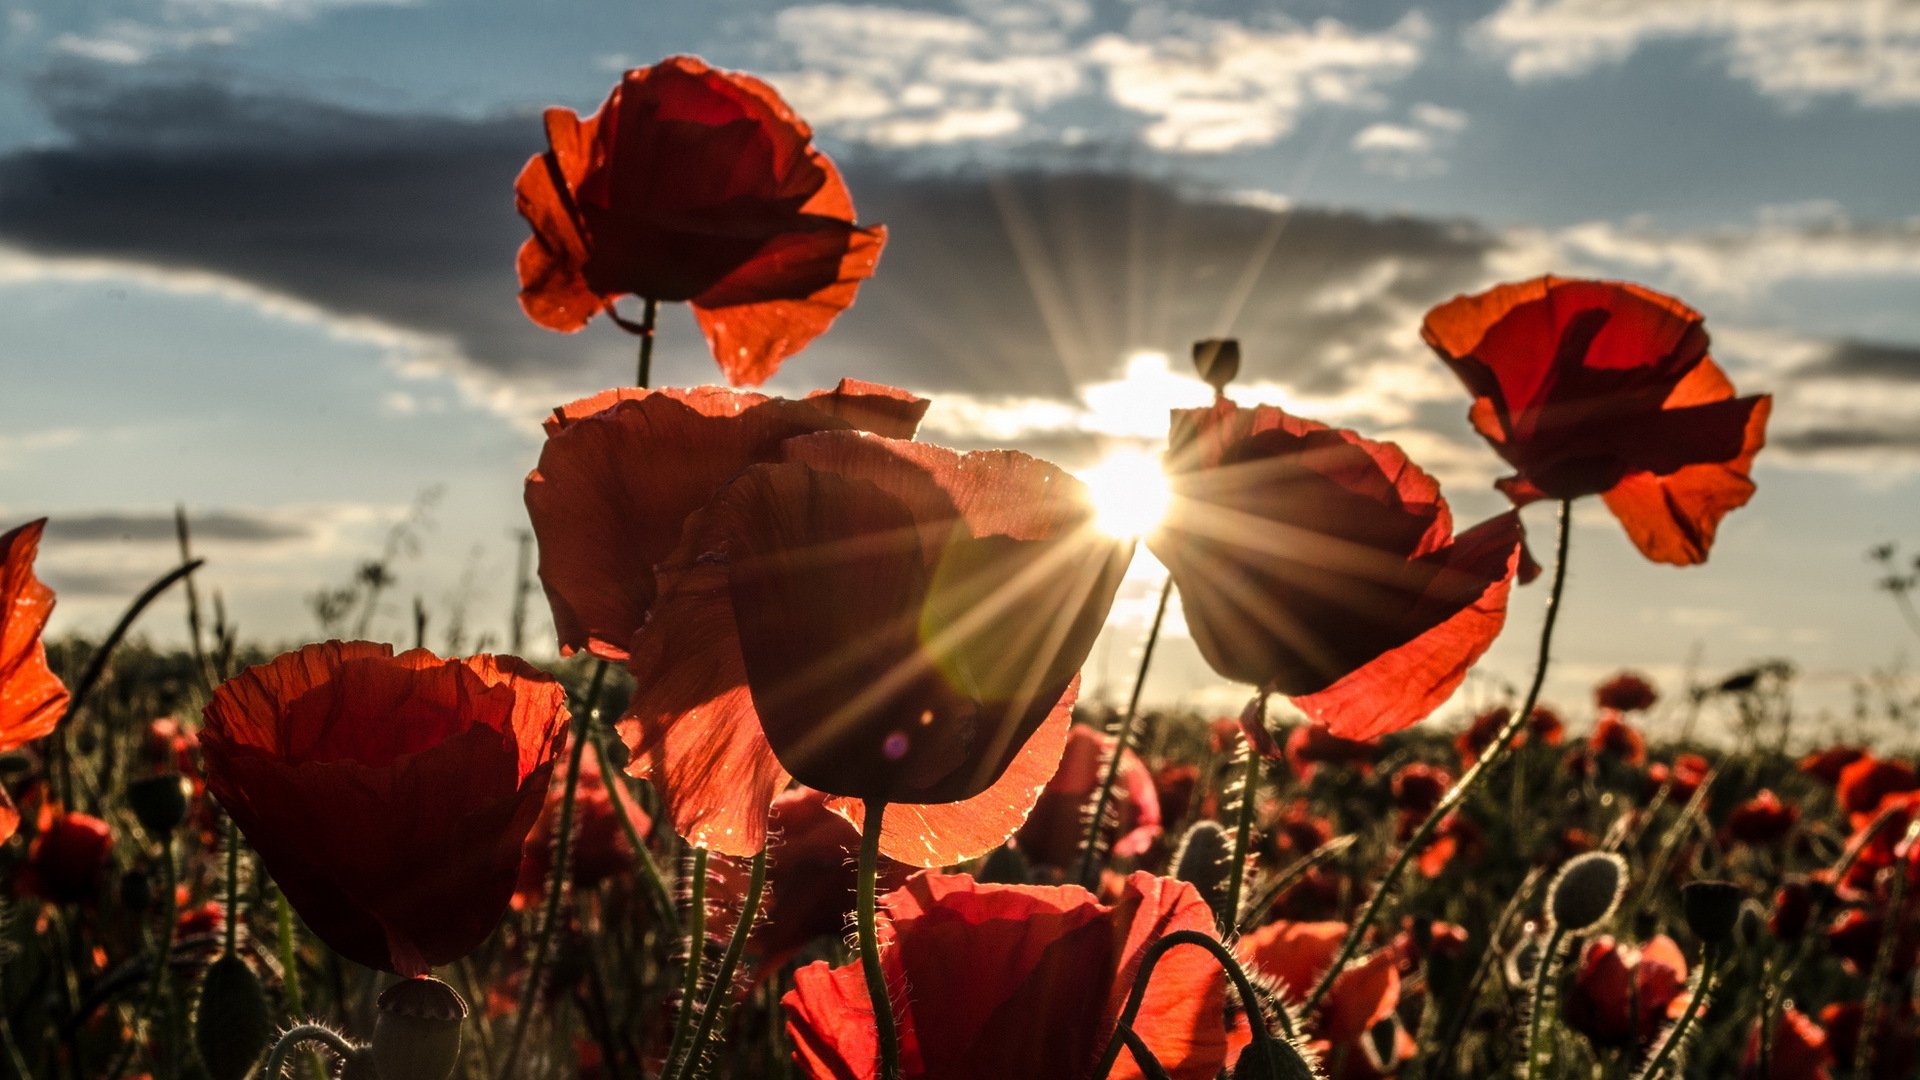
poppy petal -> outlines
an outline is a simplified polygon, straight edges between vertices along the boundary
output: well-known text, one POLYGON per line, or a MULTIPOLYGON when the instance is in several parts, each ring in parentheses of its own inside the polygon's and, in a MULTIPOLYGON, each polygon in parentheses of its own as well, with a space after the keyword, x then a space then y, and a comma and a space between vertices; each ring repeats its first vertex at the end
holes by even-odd
POLYGON ((690 300, 693 313, 728 381, 736 385, 759 385, 772 375, 784 360, 802 350, 852 304, 861 283, 873 274, 886 238, 885 227, 858 228, 835 223, 809 231, 785 233, 769 242, 752 260, 742 264, 719 283, 690 300), (743 297, 769 294, 777 298, 748 300, 743 297))
MULTIPOLYGON (((1404 728, 1428 716, 1454 693, 1468 672, 1491 645, 1504 625, 1509 593, 1519 565, 1523 531, 1518 514, 1512 510, 1463 533, 1445 553, 1445 564, 1458 573, 1466 591, 1479 583, 1479 595, 1418 637, 1386 652, 1321 691, 1292 698, 1294 705, 1338 737, 1357 740, 1372 739, 1404 728)), ((1440 598, 1450 607, 1458 597, 1440 598)))
POLYGON ((46 520, 41 518, 0 535, 0 750, 12 750, 51 733, 67 709, 69 692, 47 663, 43 632, 55 604, 54 592, 36 577, 33 566, 46 520))
MULTIPOLYGON (((1011 764, 992 785, 978 795, 957 802, 934 804, 890 804, 883 815, 880 851, 886 857, 915 866, 946 866, 978 857, 1001 845, 1023 825, 1065 752, 1078 685, 1077 678, 1040 726, 1025 742, 1011 764)), ((828 806, 860 830, 864 828, 864 806, 860 799, 829 797, 828 806)))

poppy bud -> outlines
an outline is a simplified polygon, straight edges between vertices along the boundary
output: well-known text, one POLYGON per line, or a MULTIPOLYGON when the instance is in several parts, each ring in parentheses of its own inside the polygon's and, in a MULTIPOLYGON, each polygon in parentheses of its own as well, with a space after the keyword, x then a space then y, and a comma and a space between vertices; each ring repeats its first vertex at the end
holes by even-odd
POLYGON ((1292 1045, 1282 1040, 1276 1039, 1268 1042, 1254 1041, 1243 1051, 1234 1067, 1232 1080, 1313 1080, 1316 1074, 1292 1045))
POLYGON ((1217 911, 1224 902, 1223 887, 1227 877, 1231 846, 1223 826, 1207 819, 1191 826, 1182 838, 1175 854, 1173 876, 1194 886, 1197 892, 1217 911))
POLYGON ((1599 925, 1611 915, 1625 891, 1627 868, 1624 859, 1611 853, 1591 852, 1577 856, 1565 863, 1549 887, 1548 915, 1551 925, 1560 932, 1583 933, 1599 925))
POLYGON ((239 956, 229 953, 212 962, 203 976, 195 1023, 195 1044, 209 1080, 244 1080, 269 1046, 274 1030, 263 988, 253 969, 239 956))
POLYGON ((189 808, 189 785, 184 778, 176 774, 166 774, 133 781, 127 788, 127 801, 136 818, 149 835, 159 839, 168 836, 186 819, 189 808))
POLYGON ((372 1056, 379 1080, 444 1080, 452 1074, 459 1055, 462 1024, 469 1006, 451 986, 430 976, 417 976, 392 984, 378 999, 379 1013, 372 1042, 372 1056))
POLYGON ((1738 886, 1726 881, 1694 881, 1682 887, 1682 904, 1685 917, 1690 929, 1704 942, 1716 945, 1725 943, 1731 938, 1744 896, 1738 886))
POLYGON ((1747 899, 1741 904, 1735 930, 1736 941, 1742 948, 1752 948, 1761 944, 1767 930, 1767 918, 1765 910, 1757 900, 1747 899))
POLYGON ((985 855, 976 878, 982 884, 998 884, 1027 885, 1033 883, 1028 860, 1017 848, 1004 844, 985 855))
POLYGON ((1197 341, 1192 345, 1192 360, 1199 377, 1213 387, 1217 393, 1224 394, 1227 385, 1237 376, 1240 366, 1240 345, 1236 338, 1211 338, 1197 341))

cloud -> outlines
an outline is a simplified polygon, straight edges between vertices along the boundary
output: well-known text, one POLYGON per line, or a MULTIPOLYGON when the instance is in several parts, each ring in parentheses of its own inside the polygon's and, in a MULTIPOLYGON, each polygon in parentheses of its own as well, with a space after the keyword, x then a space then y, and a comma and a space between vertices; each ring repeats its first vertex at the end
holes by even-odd
POLYGON ((1680 231, 1647 221, 1586 223, 1551 231, 1515 231, 1513 249, 1530 252, 1527 258, 1551 265, 1578 264, 1635 274, 1664 276, 1678 288, 1706 290, 1734 296, 1754 297, 1788 281, 1920 278, 1920 217, 1881 222, 1854 222, 1829 207, 1814 213, 1801 208, 1785 213, 1763 213, 1755 224, 1680 231))
MULTIPOLYGON (((71 544, 103 542, 144 543, 160 541, 176 543, 176 522, 173 514, 111 512, 52 518, 47 527, 48 541, 71 544)), ((216 511, 187 515, 191 535, 198 540, 240 543, 270 543, 306 538, 313 532, 306 523, 252 512, 216 511)))
POLYGON ((1452 147, 1458 136, 1469 124, 1465 112, 1422 101, 1409 108, 1407 123, 1376 122, 1365 127, 1355 134, 1350 144, 1367 170, 1406 179, 1443 174, 1447 166, 1443 153, 1452 147))
POLYGON ((1749 82, 1761 93, 1795 102, 1821 96, 1843 96, 1869 106, 1906 106, 1920 103, 1920 6, 1905 0, 1663 0, 1657 3, 1623 3, 1618 0, 1509 0, 1476 27, 1477 38, 1507 58, 1509 74, 1520 80, 1577 75, 1604 64, 1620 62, 1651 42, 1678 39, 1703 39, 1720 43, 1728 75, 1749 82))
POLYGON ((998 0, 973 0, 949 11, 864 4, 809 4, 787 8, 772 18, 772 39, 758 48, 768 79, 823 131, 871 145, 897 148, 998 142, 1030 146, 1081 140, 1089 129, 1125 131, 1154 150, 1175 154, 1211 154, 1271 144, 1292 132, 1304 111, 1316 106, 1376 107, 1380 88, 1405 76, 1419 64, 1430 27, 1415 13, 1380 31, 1358 30, 1330 18, 1307 24, 1271 15, 1248 18, 1212 18, 1166 2, 1096 6, 1074 0, 1035 4, 998 0))
MULTIPOLYGON (((543 141, 535 116, 476 118, 382 115, 207 82, 135 83, 68 68, 40 87, 69 142, 0 157, 0 242, 16 254, 0 261, 0 279, 128 274, 149 285, 219 293, 282 317, 308 319, 390 350, 409 372, 446 371, 473 382, 472 395, 516 403, 556 384, 586 385, 630 363, 625 337, 602 325, 568 337, 535 328, 514 302, 513 256, 527 229, 512 209, 511 178, 543 141)), ((1129 354, 1144 348, 1183 354, 1190 340, 1232 331, 1249 339, 1249 372, 1310 394, 1336 395, 1364 377, 1373 361, 1418 350, 1411 329, 1424 305, 1481 279, 1496 237, 1469 224, 1286 206, 1148 177, 1086 172, 906 173, 888 157, 842 156, 863 219, 885 221, 893 231, 881 271, 831 333, 788 367, 787 386, 819 385, 846 371, 923 390, 1071 401, 1078 386, 1111 376, 1129 354)), ((668 324, 667 345, 693 353, 690 324, 668 324)))
POLYGON ((1895 344, 1844 339, 1833 344, 1827 355, 1820 360, 1801 369, 1800 376, 1814 378, 1900 382, 1920 382, 1920 345, 1895 344))

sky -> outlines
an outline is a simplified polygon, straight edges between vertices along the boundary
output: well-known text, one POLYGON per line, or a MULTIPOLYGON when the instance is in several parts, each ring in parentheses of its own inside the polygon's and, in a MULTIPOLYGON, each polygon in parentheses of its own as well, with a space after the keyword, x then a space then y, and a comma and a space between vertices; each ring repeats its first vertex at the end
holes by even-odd
MULTIPOLYGON (((1920 9, 1916 0, 1493 0, 1447 3, 1078 0, 840 3, 461 0, 0 0, 0 527, 51 515, 41 566, 60 596, 53 632, 101 632, 139 588, 174 562, 173 507, 188 507, 208 593, 217 589, 244 637, 292 645, 320 633, 306 598, 341 583, 412 523, 373 633, 410 641, 414 598, 429 610, 429 644, 506 640, 524 476, 535 462, 546 410, 631 377, 631 340, 602 320, 571 337, 536 329, 516 307, 514 174, 543 145, 542 108, 595 109, 624 69, 683 52, 764 76, 789 99, 845 171, 861 217, 891 229, 880 270, 832 330, 782 369, 768 389, 795 394, 849 376, 905 386, 934 400, 924 437, 959 446, 1013 445, 1081 470, 1118 451, 1154 452, 1170 406, 1205 401, 1183 358, 1196 337, 1237 335, 1246 352, 1237 395, 1397 441, 1439 479, 1462 522, 1498 512, 1500 463, 1467 429, 1462 391, 1418 340, 1423 311, 1455 294, 1545 272, 1630 278, 1678 295, 1706 314, 1715 356, 1741 389, 1777 398, 1754 501, 1727 519, 1708 565, 1681 571, 1645 563, 1596 500, 1581 507, 1550 696, 1580 717, 1592 681, 1625 666, 1672 688, 1778 656, 1797 665, 1806 710, 1847 713, 1855 683, 1920 656, 1864 553, 1885 540, 1920 547, 1920 9)), ((1086 671, 1090 695, 1122 698, 1163 571, 1142 556, 1086 671)), ((1230 711, 1245 694, 1207 673, 1175 610, 1146 697, 1230 711)), ((1524 681, 1545 595, 1518 589, 1509 625, 1455 711, 1524 681)), ((688 386, 719 378, 689 317, 670 307, 662 323, 656 380, 688 386)), ((183 626, 171 599, 143 627, 163 641, 183 626)), ((550 655, 550 626, 536 601, 527 651, 550 655)), ((1550 543, 1550 509, 1527 514, 1538 546, 1550 543)))

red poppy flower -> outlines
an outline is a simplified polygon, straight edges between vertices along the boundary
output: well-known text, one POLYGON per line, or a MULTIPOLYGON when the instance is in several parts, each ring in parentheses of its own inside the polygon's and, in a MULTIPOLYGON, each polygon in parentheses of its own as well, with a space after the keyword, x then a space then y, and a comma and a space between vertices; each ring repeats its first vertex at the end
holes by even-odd
POLYGON ((1857 747, 1835 746, 1803 757, 1798 763, 1799 770, 1832 785, 1837 785, 1843 769, 1868 755, 1865 750, 1857 747))
MULTIPOLYGON (((1874 1044, 1874 1059, 1870 1080, 1910 1080, 1920 1068, 1920 1032, 1916 1032, 1913 1011, 1903 995, 1895 995, 1890 1007, 1882 1009, 1874 1044)), ((1827 1005, 1820 1011, 1820 1022, 1826 1029, 1829 1045, 1836 1061, 1849 1063, 1855 1061, 1861 1030, 1865 1024, 1865 1007, 1861 1001, 1844 1001, 1827 1005)))
POLYGON ((583 648, 604 659, 622 662, 656 595, 654 567, 670 554, 688 517, 749 465, 777 460, 780 445, 790 437, 824 430, 859 429, 895 437, 911 437, 927 407, 926 401, 890 387, 844 379, 836 389, 793 400, 713 387, 679 390, 612 390, 560 407, 546 423, 547 438, 537 469, 527 477, 525 500, 540 550, 540 576, 549 598, 563 656, 583 648))
POLYGON ((1058 765, 1080 667, 1104 621, 1124 565, 1125 548, 1094 531, 1083 486, 1056 467, 1012 451, 970 453, 847 432, 825 432, 784 442, 781 463, 751 466, 688 521, 678 547, 657 569, 660 599, 635 641, 630 663, 639 687, 620 728, 633 753, 632 772, 654 780, 681 836, 725 854, 751 855, 765 842, 767 808, 790 777, 838 797, 834 807, 858 822, 863 799, 888 802, 880 850, 905 863, 939 866, 984 853, 1011 836, 1058 765))
POLYGON ((1771 789, 1763 789, 1758 794, 1736 806, 1729 816, 1727 823, 1727 834, 1737 842, 1753 845, 1772 845, 1782 841, 1799 818, 1799 808, 1781 801, 1771 789))
POLYGON ((1834 1062, 1826 1031, 1810 1017, 1789 1006, 1778 1015, 1771 1038, 1766 1072, 1762 1074, 1759 1063, 1761 1031, 1757 1022, 1749 1038, 1740 1074, 1741 1080, 1831 1080, 1827 1066, 1834 1062))
MULTIPOLYGON (((36 577, 33 566, 46 519, 39 519, 0 535, 0 752, 12 750, 51 733, 66 708, 69 692, 48 666, 42 634, 55 602, 55 594, 36 577)), ((19 816, 5 790, 0 788, 0 842, 12 836, 19 826, 19 816)))
MULTIPOLYGON (((1470 863, 1478 862, 1485 853, 1484 833, 1473 820, 1456 811, 1447 815, 1428 844, 1418 853, 1415 864, 1424 877, 1437 878, 1456 857, 1464 857, 1470 863)), ((1418 818, 1403 814, 1398 826, 1397 835, 1401 841, 1408 840, 1424 816, 1418 818)))
POLYGON ((1448 301, 1427 313, 1422 335, 1476 397, 1468 416, 1476 429, 1518 472, 1498 484, 1516 504, 1600 494, 1640 551, 1655 561, 1685 566, 1705 561, 1720 519, 1752 497, 1750 470, 1763 441, 1771 402, 1768 396, 1736 398, 1733 386, 1710 358, 1701 316, 1678 300, 1630 283, 1543 277, 1448 301))
POLYGON ((563 688, 549 676, 510 656, 443 660, 421 649, 395 656, 386 644, 328 642, 310 645, 244 672, 219 688, 206 708, 202 737, 209 787, 261 857, 270 874, 313 931, 334 950, 359 963, 409 977, 468 954, 495 929, 514 891, 525 838, 543 806, 555 756, 563 743, 568 719, 563 688))
POLYGON ((1373 738, 1351 739, 1332 734, 1327 728, 1319 724, 1310 723, 1297 726, 1289 734, 1283 751, 1286 761, 1302 783, 1309 783, 1321 765, 1353 769, 1364 775, 1371 775, 1375 761, 1383 750, 1373 738))
MULTIPOLYGON (((1391 1017, 1400 1002, 1401 978, 1394 949, 1380 949, 1351 963, 1334 978, 1315 1015, 1307 1019, 1310 1045, 1324 1060, 1345 1047, 1342 1057, 1356 1067, 1368 1062, 1371 1049, 1364 1044, 1372 1027, 1391 1017)), ((1293 1003, 1303 1000, 1333 961, 1349 927, 1343 922, 1279 922, 1263 925, 1242 939, 1237 950, 1250 968, 1274 981, 1283 998, 1293 1003)), ((1358 1073, 1344 1072, 1340 1075, 1381 1075, 1377 1069, 1358 1073)))
MULTIPOLYGON (((576 890, 592 890, 605 881, 629 873, 638 862, 620 817, 624 815, 635 834, 644 840, 652 830, 652 819, 629 794, 615 790, 602 772, 596 754, 584 754, 574 796, 569 855, 570 882, 576 890)), ((565 797, 564 785, 550 785, 542 811, 525 841, 513 904, 517 910, 537 905, 545 894, 552 871, 552 855, 565 797)))
MULTIPOLYGON (((1501 706, 1478 713, 1466 729, 1455 740, 1454 744, 1463 768, 1471 768, 1494 741, 1511 716, 1512 708, 1501 706)), ((1530 715, 1527 724, 1516 736, 1513 744, 1516 748, 1525 744, 1530 736, 1549 746, 1560 746, 1564 736, 1564 724, 1557 713, 1545 706, 1537 706, 1530 715)))
POLYGON ((885 239, 884 227, 857 228, 850 195, 836 167, 812 143, 812 131, 768 85, 748 75, 718 70, 681 55, 626 74, 598 113, 583 120, 566 108, 547 109, 545 121, 550 150, 529 160, 515 184, 518 208, 535 232, 518 253, 521 304, 533 321, 557 331, 574 332, 623 295, 689 303, 721 367, 733 384, 761 384, 851 305, 860 282, 872 274, 885 239))
POLYGON ((1647 1046, 1685 1007, 1688 964, 1674 940, 1661 934, 1637 948, 1604 935, 1594 939, 1584 950, 1563 1009, 1569 1026, 1587 1036, 1597 1046, 1633 1049, 1647 1046))
POLYGON ((1516 514, 1503 514, 1457 536, 1437 483, 1395 446, 1298 418, 1270 406, 1243 408, 1222 397, 1212 408, 1174 411, 1170 458, 1172 509, 1147 544, 1170 570, 1179 588, 1188 624, 1204 659, 1223 677, 1289 696, 1302 711, 1338 736, 1357 740, 1399 730, 1425 717, 1449 697, 1504 624, 1507 595, 1520 558, 1521 528, 1516 514))
POLYGON ((1431 812, 1455 781, 1452 774, 1443 768, 1416 762, 1404 766, 1395 772, 1391 781, 1391 791, 1396 807, 1409 814, 1423 818, 1431 812))
MULTIPOLYGON (((1061 764, 1015 837, 1019 848, 1034 865, 1063 869, 1074 866, 1086 834, 1088 806, 1103 776, 1113 738, 1084 725, 1073 725, 1061 764)), ((1112 858, 1134 858, 1146 853, 1162 833, 1161 807, 1151 774, 1138 756, 1128 749, 1122 761, 1110 810, 1113 824, 1105 830, 1112 858)))
POLYGON ((1294 799, 1284 804, 1270 803, 1264 807, 1260 820, 1262 831, 1267 834, 1270 853, 1277 858, 1288 860, 1306 857, 1333 839, 1333 826, 1329 820, 1314 813, 1312 804, 1307 799, 1294 799))
POLYGON ((42 805, 36 833, 28 849, 27 860, 20 878, 21 888, 28 894, 56 904, 77 903, 94 899, 98 895, 111 858, 112 834, 107 822, 87 814, 60 810, 50 805, 42 805))
POLYGON ((1644 740, 1638 730, 1628 724, 1616 714, 1606 713, 1601 716, 1589 738, 1589 748, 1594 755, 1609 757, 1627 765, 1638 766, 1645 761, 1645 747, 1644 740))
POLYGON ((1857 829, 1877 812, 1887 797, 1920 790, 1920 776, 1912 767, 1901 761, 1879 759, 1865 756, 1842 769, 1837 784, 1836 793, 1839 804, 1850 816, 1851 824, 1857 829))
MULTIPOLYGON (((1841 913, 1827 928, 1825 935, 1829 951, 1847 963, 1856 974, 1864 976, 1875 968, 1887 921, 1882 913, 1852 909, 1841 913)), ((1890 977, 1900 983, 1920 958, 1920 934, 1908 919, 1896 920, 1900 930, 1893 944, 1890 977)))
POLYGON ((1599 707, 1623 712, 1640 711, 1651 708, 1658 700, 1658 693, 1648 679, 1638 673, 1623 671, 1597 686, 1595 693, 1596 701, 1599 707))
POLYGON ((1164 765, 1152 775, 1163 822, 1170 826, 1177 826, 1192 817, 1213 817, 1216 801, 1209 792, 1198 808, 1194 804, 1194 797, 1200 783, 1200 770, 1197 765, 1181 762, 1171 762, 1164 765))
POLYGON ((51 732, 64 711, 69 694, 48 666, 42 634, 55 603, 55 594, 36 577, 33 566, 46 520, 40 519, 0 535, 0 751, 16 749, 51 732))
POLYGON ((1769 933, 1783 941, 1797 941, 1804 932, 1811 919, 1816 896, 1814 883, 1806 877, 1793 877, 1785 881, 1776 892, 1768 920, 1769 933))
MULTIPOLYGON (((972 1080, 983 1077, 1079 1077, 1088 1076, 1110 1037, 1145 947, 1168 933, 1183 930, 1213 933, 1213 914, 1191 885, 1136 872, 1125 879, 1120 898, 1105 905, 1077 886, 1044 887, 978 884, 966 876, 922 872, 883 899, 881 966, 895 1003, 904 1080, 972 1080)), ((1168 951, 1155 967, 1134 1029, 1175 1080, 1211 1080, 1226 1064, 1223 975, 1214 960, 1196 947, 1168 951)), ((864 976, 858 963, 833 969, 821 961, 796 972, 793 990, 783 998, 795 1061, 804 1077, 843 1080, 875 1076, 876 1036, 864 976)), ((1113 1077, 1141 1076, 1123 1050, 1113 1077)))
MULTIPOLYGON (((1712 764, 1699 754, 1684 753, 1676 756, 1672 764, 1656 763, 1647 768, 1647 778, 1650 785, 1655 789, 1664 784, 1668 787, 1670 799, 1683 802, 1692 798, 1701 784, 1712 770, 1712 764)), ((1620 754, 1623 758, 1630 759, 1631 754, 1620 754)))

